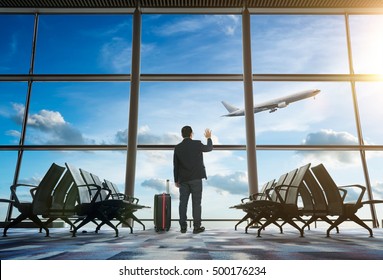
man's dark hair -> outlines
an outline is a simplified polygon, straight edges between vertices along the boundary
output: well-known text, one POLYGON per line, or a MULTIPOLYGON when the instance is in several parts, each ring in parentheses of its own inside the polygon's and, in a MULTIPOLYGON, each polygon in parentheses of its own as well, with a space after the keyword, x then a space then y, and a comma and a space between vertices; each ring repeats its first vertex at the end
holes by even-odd
POLYGON ((192 132, 192 128, 189 126, 184 126, 181 130, 182 136, 183 138, 187 138, 191 136, 192 132))

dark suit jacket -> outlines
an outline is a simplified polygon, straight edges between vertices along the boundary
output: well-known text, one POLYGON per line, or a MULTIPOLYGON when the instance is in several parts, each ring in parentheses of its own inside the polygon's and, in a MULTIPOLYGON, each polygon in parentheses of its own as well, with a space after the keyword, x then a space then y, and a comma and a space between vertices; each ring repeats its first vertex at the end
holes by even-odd
POLYGON ((203 160, 203 152, 208 152, 213 150, 213 146, 212 141, 209 137, 207 140, 207 146, 198 140, 193 140, 190 138, 184 138, 182 142, 177 145, 174 150, 173 164, 174 166, 174 180, 176 183, 180 183, 197 179, 207 178, 206 172, 203 160))

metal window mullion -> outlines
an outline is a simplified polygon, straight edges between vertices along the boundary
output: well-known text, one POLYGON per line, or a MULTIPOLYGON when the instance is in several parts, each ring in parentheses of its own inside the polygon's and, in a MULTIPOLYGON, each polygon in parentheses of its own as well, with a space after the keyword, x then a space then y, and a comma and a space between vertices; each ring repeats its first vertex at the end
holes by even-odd
POLYGON ((130 93, 129 121, 128 126, 128 135, 127 158, 126 171, 125 190, 125 194, 130 195, 134 195, 134 190, 136 166, 137 148, 138 117, 139 98, 140 76, 140 65, 141 31, 141 12, 138 6, 134 12, 133 19, 133 27, 132 50, 132 57, 130 93))
POLYGON ((245 114, 246 138, 247 164, 249 193, 258 193, 258 186, 256 154, 255 124, 254 119, 253 87, 252 63, 251 54, 251 31, 250 27, 251 23, 250 14, 246 6, 244 9, 242 15, 242 33, 243 55, 243 74, 244 92, 245 114))
MULTIPOLYGON (((369 200, 373 200, 373 196, 369 174, 366 159, 365 150, 363 149, 364 141, 361 124, 358 103, 356 93, 355 81, 351 79, 351 86, 354 109, 355 119, 357 128, 358 140, 361 147, 360 152, 361 159, 365 180, 367 191, 368 196, 369 200)), ((352 54, 351 40, 350 33, 349 16, 346 12, 345 17, 346 33, 348 54, 349 66, 350 75, 354 75, 353 59, 352 54)), ((379 227, 379 223, 377 219, 376 209, 374 204, 370 204, 370 209, 372 217, 373 223, 373 227, 379 227)))
MULTIPOLYGON (((25 141, 25 137, 28 120, 30 101, 31 94, 33 81, 29 79, 26 98, 24 112, 23 119, 20 136, 19 144, 20 148, 18 152, 15 170, 13 181, 13 185, 17 184, 18 180, 24 151, 23 148, 25 141)), ((30 61, 29 75, 33 75, 34 71, 35 54, 37 37, 38 23, 39 16, 36 12, 34 20, 34 26, 32 42, 31 58, 30 61)), ((10 204, 7 213, 6 220, 10 220, 12 215, 13 205, 14 204, 10 204)), ((11 201, 13 198, 11 194, 11 201)))

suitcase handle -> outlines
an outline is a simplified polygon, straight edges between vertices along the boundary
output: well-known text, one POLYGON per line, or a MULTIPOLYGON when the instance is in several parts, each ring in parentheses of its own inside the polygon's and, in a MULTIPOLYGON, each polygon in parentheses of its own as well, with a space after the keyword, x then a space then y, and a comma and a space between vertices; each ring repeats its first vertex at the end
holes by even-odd
POLYGON ((166 223, 165 219, 166 215, 165 217, 166 213, 166 200, 165 193, 163 193, 162 196, 162 212, 163 210, 162 217, 163 217, 162 222, 162 228, 165 229, 166 223))

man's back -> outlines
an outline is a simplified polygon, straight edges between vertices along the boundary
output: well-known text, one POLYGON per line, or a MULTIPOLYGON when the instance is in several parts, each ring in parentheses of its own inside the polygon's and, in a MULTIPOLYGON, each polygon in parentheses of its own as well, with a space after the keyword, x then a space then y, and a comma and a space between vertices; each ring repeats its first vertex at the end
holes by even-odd
POLYGON ((184 140, 175 147, 174 156, 174 174, 176 182, 183 182, 198 179, 207 178, 205 168, 203 161, 203 152, 208 152, 213 149, 212 140, 209 138, 207 141, 207 145, 204 145, 201 141, 197 140, 193 140, 190 138, 184 138, 184 140))

